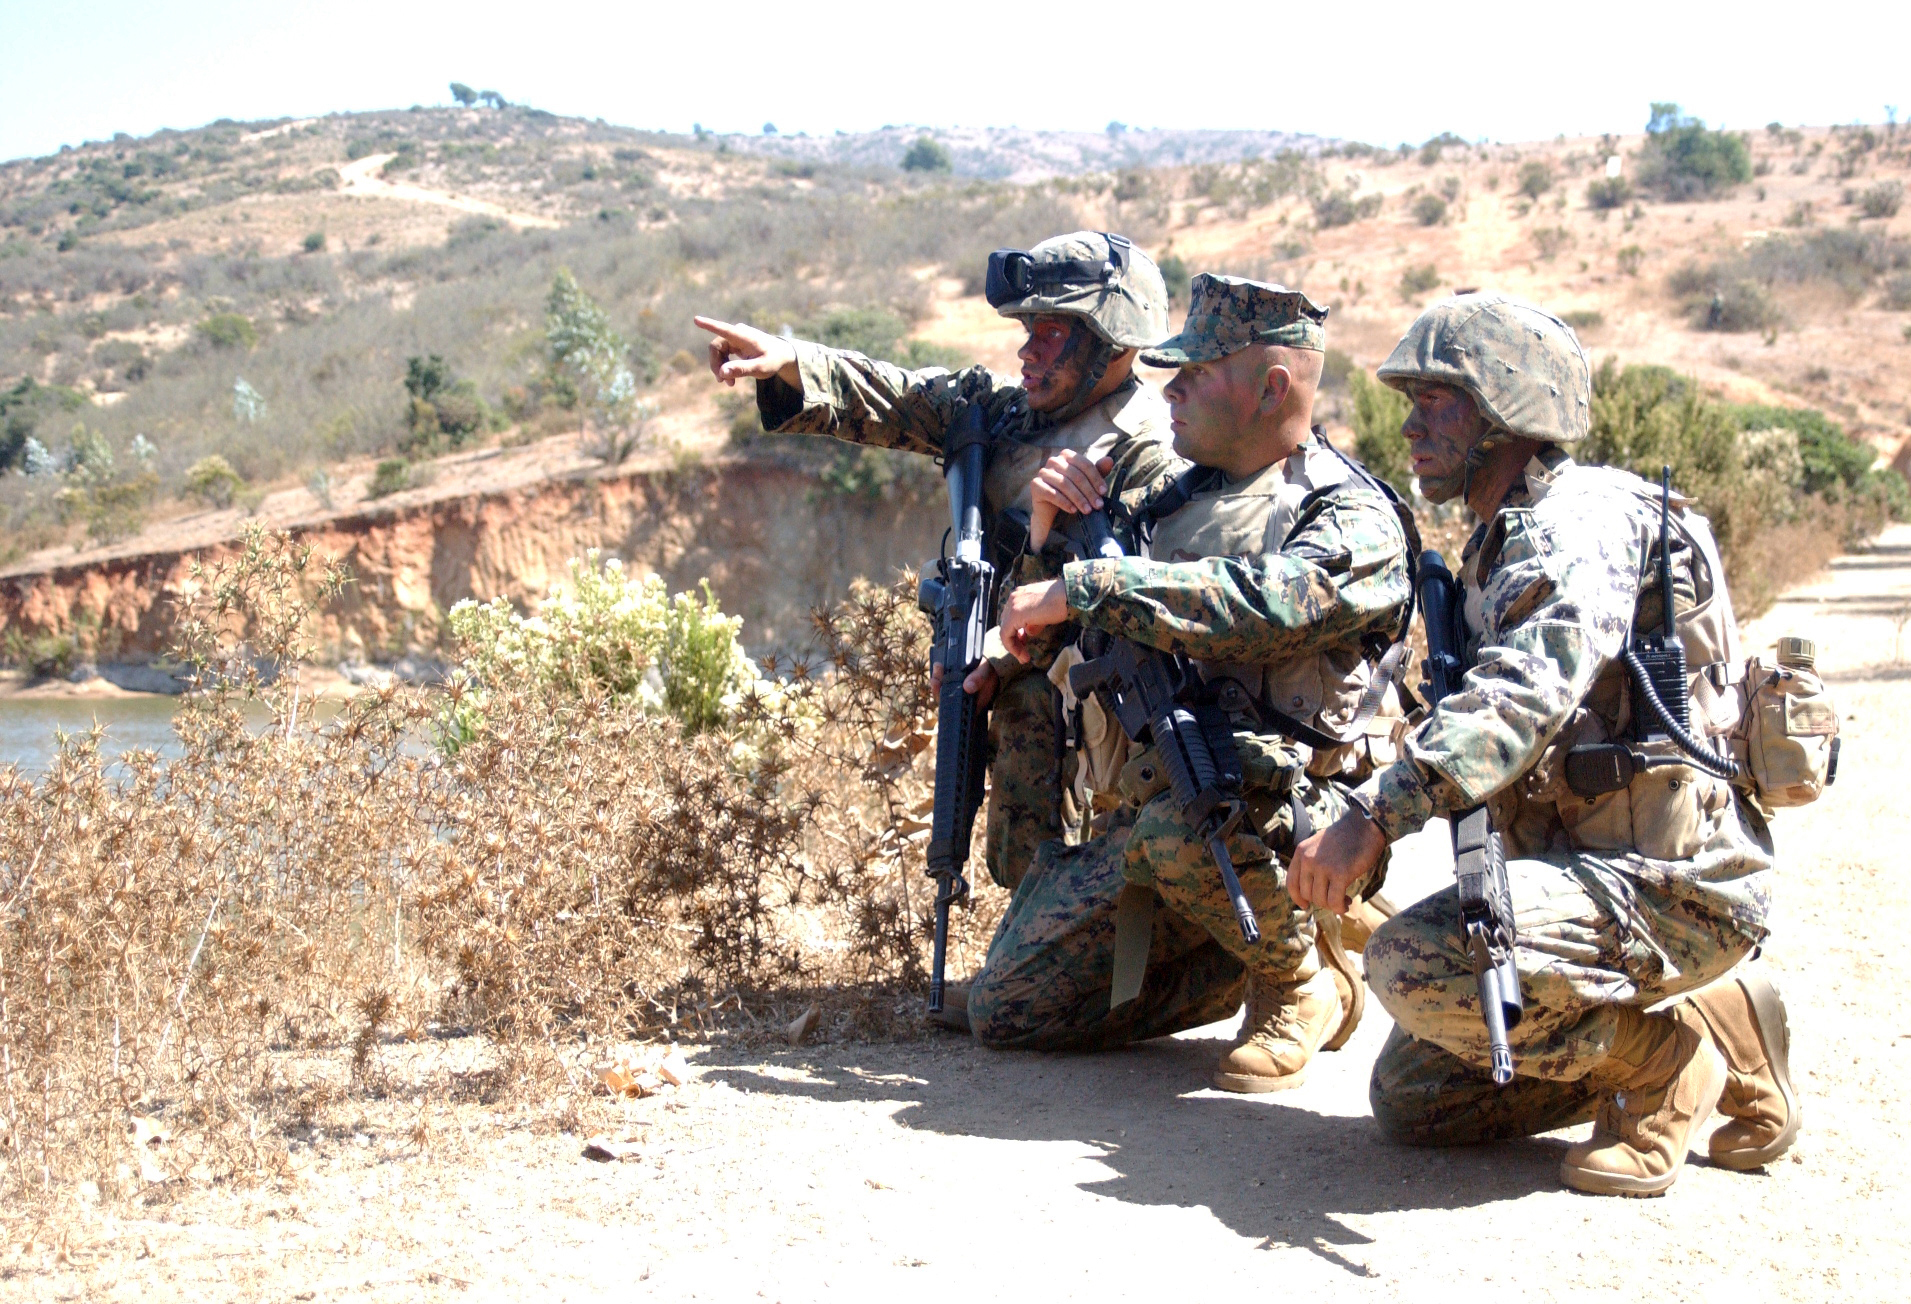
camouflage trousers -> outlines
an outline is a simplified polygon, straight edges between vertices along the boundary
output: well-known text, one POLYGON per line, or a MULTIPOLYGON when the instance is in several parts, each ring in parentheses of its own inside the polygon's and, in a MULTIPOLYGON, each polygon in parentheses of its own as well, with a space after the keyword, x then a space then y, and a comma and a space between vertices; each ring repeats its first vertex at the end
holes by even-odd
POLYGON ((1493 1085, 1475 978, 1463 938, 1456 890, 1440 891, 1395 916, 1375 931, 1364 952, 1368 985, 1397 1024, 1374 1066, 1369 1093, 1374 1117, 1390 1140, 1419 1145, 1466 1144, 1553 1130, 1592 1118, 1603 1089, 1591 1072, 1611 1050, 1620 1006, 1647 1007, 1710 983, 1742 961, 1767 934, 1770 841, 1755 819, 1732 827, 1693 862, 1662 862, 1616 853, 1573 853, 1507 862, 1518 935, 1516 958, 1524 1001, 1524 1016, 1509 1036, 1517 1077, 1503 1089, 1493 1085))
MULTIPOLYGON (((1250 790, 1247 816, 1227 842, 1263 933, 1259 944, 1246 944, 1214 864, 1167 791, 1116 811, 1106 832, 1076 847, 1052 840, 1042 845, 1002 919, 982 969, 970 986, 967 1011, 976 1039, 992 1047, 1049 1050, 1100 1050, 1225 1019, 1240 1007, 1247 970, 1289 974, 1306 961, 1316 933, 1311 913, 1297 909, 1285 891, 1285 869, 1269 846, 1292 847, 1292 810, 1284 794, 1250 790), (1152 886, 1159 899, 1141 994, 1113 1010, 1108 1008, 1114 972, 1117 896, 1127 883, 1152 886)), ((1347 808, 1341 790, 1300 776, 1297 790, 1314 825, 1324 827, 1347 808)))
POLYGON ((1079 819, 1073 798, 1075 755, 1065 748, 1060 693, 1043 674, 1028 671, 1002 684, 990 706, 988 733, 990 750, 989 789, 983 859, 993 881, 1000 887, 1014 889, 1035 859, 1038 848, 1049 839, 1074 840, 1079 819))

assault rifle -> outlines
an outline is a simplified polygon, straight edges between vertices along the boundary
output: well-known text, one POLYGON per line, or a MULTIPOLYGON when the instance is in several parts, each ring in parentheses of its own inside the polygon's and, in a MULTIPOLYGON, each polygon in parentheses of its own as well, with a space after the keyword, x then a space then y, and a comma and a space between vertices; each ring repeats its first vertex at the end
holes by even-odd
MULTIPOLYGON (((1225 843, 1243 815, 1238 764, 1218 765, 1213 744, 1197 718, 1180 700, 1201 683, 1187 659, 1093 631, 1083 639, 1085 653, 1095 643, 1097 655, 1069 669, 1069 687, 1078 699, 1096 692, 1103 706, 1136 745, 1152 745, 1160 757, 1176 802, 1215 862, 1245 940, 1252 945, 1261 939, 1257 920, 1243 890, 1225 843)), ((1105 512, 1098 510, 1082 519, 1089 556, 1120 558, 1124 553, 1110 532, 1105 512)))
POLYGON ((943 457, 952 521, 953 555, 945 552, 919 582, 918 607, 935 621, 932 665, 940 668, 934 803, 926 870, 937 885, 929 1012, 943 1010, 946 954, 950 908, 968 897, 970 886, 965 876, 975 819, 983 798, 987 754, 983 712, 963 682, 982 660, 984 638, 993 616, 995 569, 983 556, 982 489, 988 439, 981 403, 968 401, 947 433, 943 457))
MULTIPOLYGON (((1492 828, 1488 809, 1482 805, 1449 814, 1460 908, 1465 937, 1478 984, 1481 1012, 1489 1035, 1493 1081, 1503 1087, 1513 1079, 1513 1066, 1507 1031, 1517 1026, 1524 1011, 1514 954, 1516 931, 1501 839, 1492 828)), ((1419 594, 1429 651, 1424 667, 1429 712, 1443 698, 1459 689, 1466 668, 1462 590, 1438 551, 1423 551, 1419 564, 1419 594)))

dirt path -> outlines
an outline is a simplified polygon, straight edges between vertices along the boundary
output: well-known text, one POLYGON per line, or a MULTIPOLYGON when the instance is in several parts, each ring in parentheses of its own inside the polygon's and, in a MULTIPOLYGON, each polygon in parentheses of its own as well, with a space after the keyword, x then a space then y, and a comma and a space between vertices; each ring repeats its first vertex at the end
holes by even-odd
MULTIPOLYGON (((63 1264, 57 1242, 0 1250, 0 1297, 104 1300, 227 1299, 974 1299, 1273 1298, 1557 1300, 1879 1300, 1911 1298, 1911 1184, 1903 1160, 1911 1096, 1911 1020, 1899 995, 1911 977, 1903 940, 1911 928, 1902 849, 1911 842, 1898 723, 1911 718, 1911 669, 1896 657, 1911 597, 1911 527, 1901 527, 1781 604, 1749 632, 1755 644, 1791 629, 1815 633, 1846 718, 1843 773, 1826 801, 1779 818, 1783 913, 1762 962, 1787 991, 1807 1127, 1795 1151, 1767 1174, 1733 1174, 1697 1160, 1668 1199, 1633 1202, 1574 1196, 1555 1182, 1564 1134, 1440 1154, 1383 1145, 1367 1113, 1365 1077, 1388 1026, 1376 1011, 1343 1053, 1322 1057, 1307 1085, 1287 1095, 1248 1099, 1202 1089, 1223 1026, 1099 1057, 987 1053, 954 1039, 903 1045, 832 1045, 775 1053, 693 1052, 697 1076, 678 1094, 621 1106, 640 1157, 602 1165, 581 1159, 579 1138, 533 1127, 515 1110, 389 1100, 368 1106, 356 1127, 293 1146, 300 1180, 287 1191, 197 1192, 141 1216, 76 1209, 63 1264)), ((1446 882, 1447 861, 1429 838, 1393 880, 1402 900, 1446 882)))
POLYGON ((529 227, 555 229, 564 224, 550 217, 512 211, 489 201, 429 189, 401 182, 387 181, 378 173, 396 155, 389 153, 369 155, 346 164, 339 169, 343 194, 393 199, 405 202, 432 204, 475 215, 497 217, 521 228, 529 227))

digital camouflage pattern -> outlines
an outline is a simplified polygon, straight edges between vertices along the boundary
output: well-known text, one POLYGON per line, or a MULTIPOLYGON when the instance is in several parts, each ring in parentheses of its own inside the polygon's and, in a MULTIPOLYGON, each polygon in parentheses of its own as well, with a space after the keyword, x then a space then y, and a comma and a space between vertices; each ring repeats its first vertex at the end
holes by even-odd
POLYGON ((989 708, 988 729, 990 755, 984 861, 994 883, 1013 890, 1034 861, 1039 846, 1050 838, 1073 841, 1080 817, 1072 799, 1075 757, 1064 745, 1059 693, 1046 677, 1038 674, 1020 674, 1003 682, 989 708))
POLYGON ((1587 355, 1569 325, 1542 309, 1494 292, 1460 295, 1434 304, 1419 316, 1377 372, 1380 381, 1403 391, 1416 381, 1455 386, 1471 395, 1492 424, 1510 433, 1557 444, 1582 439, 1590 428, 1590 370, 1587 355))
MULTIPOLYGON (((1282 860, 1293 847, 1293 793, 1316 826, 1329 824, 1348 808, 1343 788, 1307 775, 1308 751, 1240 716, 1235 740, 1243 762, 1247 816, 1229 840, 1240 877, 1261 924, 1261 943, 1244 944, 1217 871, 1169 793, 1136 794, 1141 804, 1121 807, 1110 830, 1080 846, 1044 843, 1001 924, 969 996, 969 1018, 979 1040, 1002 1047, 1091 1049, 1196 1026, 1234 1012, 1248 967, 1278 983, 1300 969, 1315 941, 1315 921, 1287 897, 1282 860), (1107 1007, 1114 957, 1116 896, 1125 882, 1153 888, 1160 902, 1142 996, 1110 1012, 1107 1007)), ((1169 563, 1137 559, 1068 563, 1060 568, 1070 596, 1090 585, 1096 600, 1075 614, 1080 622, 1204 660, 1266 663, 1341 648, 1359 658, 1365 641, 1396 629, 1409 594, 1404 535, 1389 503, 1361 481, 1349 480, 1311 499, 1280 552, 1169 563)), ((1150 489, 1116 479, 1109 487, 1120 531, 1129 527, 1145 499, 1174 477, 1163 467, 1150 489)), ((1022 580, 1043 578, 1056 556, 1023 560, 1022 580)), ((1279 498, 1260 498, 1265 512, 1279 510, 1279 498)), ((1209 510, 1193 502, 1182 512, 1209 510)))
MULTIPOLYGON (((997 312, 1008 318, 1057 313, 1082 318, 1099 337, 1118 348, 1142 348, 1153 344, 1167 334, 1169 323, 1169 297, 1159 269, 1146 254, 1129 244, 1123 254, 1124 267, 1114 279, 1099 283, 1068 283, 1052 286, 1000 307, 997 312)), ((1103 232, 1080 231, 1044 240, 1028 251, 1036 265, 1064 262, 1110 263, 1110 242, 1103 232)))
POLYGON ((1348 808, 1337 786, 1305 776, 1292 749, 1286 771, 1249 784, 1247 818, 1228 840, 1243 887, 1263 928, 1262 941, 1245 944, 1213 862, 1187 826, 1169 792, 1116 812, 1109 831, 1077 847, 1052 841, 1042 846, 1027 877, 1018 888, 968 996, 973 1034, 986 1045, 1005 1048, 1094 1051, 1223 1020, 1239 1008, 1247 970, 1282 978, 1301 969, 1315 941, 1315 921, 1286 895, 1286 870, 1271 848, 1291 851, 1293 843, 1289 784, 1297 787, 1311 821, 1324 827, 1348 808), (1111 1011, 1116 897, 1125 882, 1153 887, 1160 899, 1141 996, 1111 1011))
POLYGON ((1313 499, 1278 552, 1164 562, 1136 557, 1070 562, 1061 573, 1071 616, 1080 625, 1203 661, 1266 665, 1337 648, 1358 654, 1365 640, 1375 636, 1389 642, 1409 598, 1410 585, 1404 536, 1391 504, 1366 485, 1352 481, 1313 499))
POLYGON ((1375 1065, 1369 1090, 1374 1116, 1386 1135, 1398 1141, 1429 1145, 1465 1144, 1553 1130, 1591 1118, 1604 1088, 1591 1074, 1612 1047, 1621 1005, 1642 1008, 1701 987, 1727 973, 1750 953, 1756 940, 1733 914, 1675 885, 1678 874, 1756 874, 1770 863, 1728 839, 1682 866, 1586 854, 1508 861, 1519 943, 1515 951, 1526 1014, 1509 1035, 1517 1076, 1505 1089, 1493 1085, 1473 968, 1464 944, 1455 890, 1441 891, 1404 911, 1378 928, 1365 949, 1366 981, 1397 1025, 1375 1065))
MULTIPOLYGON (((1773 850, 1763 819, 1729 785, 1686 767, 1650 770, 1622 791, 1590 801, 1569 793, 1558 772, 1566 746, 1624 736, 1630 717, 1625 674, 1616 659, 1631 631, 1657 626, 1661 611, 1656 575, 1658 513, 1640 481, 1610 469, 1577 467, 1555 448, 1534 459, 1492 522, 1477 529, 1463 556, 1471 667, 1462 684, 1405 741, 1402 758, 1353 794, 1390 842, 1420 828, 1431 816, 1488 802, 1506 845, 1527 1013, 1510 1037, 1519 1083, 1496 1098, 1481 1069, 1489 1060, 1471 964, 1460 942, 1455 892, 1449 889, 1398 915, 1375 932, 1366 949, 1369 983, 1407 1037, 1391 1041, 1372 1078, 1375 1116, 1407 1137, 1443 1142, 1558 1127, 1593 1091, 1527 1087, 1527 1080, 1576 1084, 1605 1057, 1621 1005, 1643 1007, 1718 978, 1766 936, 1773 850)), ((1697 587, 1692 550, 1673 550, 1675 602, 1689 605, 1697 587)))
POLYGON ((1242 965, 1204 927, 1166 911, 1157 912, 1141 994, 1110 1011, 1118 895, 1125 882, 1126 846, 1135 818, 1131 807, 1114 812, 1109 830, 1079 847, 1047 842, 1016 890, 979 973, 969 989, 967 1010, 973 1034, 983 1044, 1000 1049, 1100 1050, 1200 1026, 1228 1017, 1241 1006, 1244 971, 1242 965))
POLYGON ((1201 273, 1192 278, 1189 311, 1181 332, 1142 351, 1141 360, 1155 367, 1178 367, 1186 363, 1212 361, 1242 350, 1255 342, 1321 351, 1325 348, 1324 323, 1329 310, 1314 304, 1305 294, 1278 285, 1229 276, 1201 273))

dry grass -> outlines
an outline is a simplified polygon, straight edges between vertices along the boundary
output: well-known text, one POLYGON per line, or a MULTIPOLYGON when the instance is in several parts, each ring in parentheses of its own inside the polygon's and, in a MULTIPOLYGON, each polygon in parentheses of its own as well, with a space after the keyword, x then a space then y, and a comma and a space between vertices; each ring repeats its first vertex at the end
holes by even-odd
MULTIPOLYGON (((491 1092, 531 1086, 573 1115, 592 1087, 578 1066, 603 1041, 713 1034, 748 1038, 778 1027, 790 1008, 828 991, 835 1028, 867 1036, 914 1030, 927 904, 917 821, 929 788, 917 764, 934 711, 924 675, 926 628, 907 585, 862 588, 837 612, 819 615, 820 655, 738 706, 730 729, 693 736, 630 703, 523 681, 488 684, 487 722, 449 757, 433 741, 458 688, 368 691, 322 714, 294 671, 310 611, 343 577, 283 537, 256 532, 233 560, 197 577, 181 615, 182 650, 200 670, 199 685, 178 716, 182 754, 104 763, 94 737, 69 737, 43 779, 0 773, 0 1196, 31 1202, 92 1181, 105 1197, 155 1197, 183 1178, 257 1182, 285 1172, 286 1131, 388 1090, 379 1049, 393 1039, 476 1030, 495 1050, 491 1092)), ((1000 905, 963 914, 959 946, 983 943, 1000 905)))

